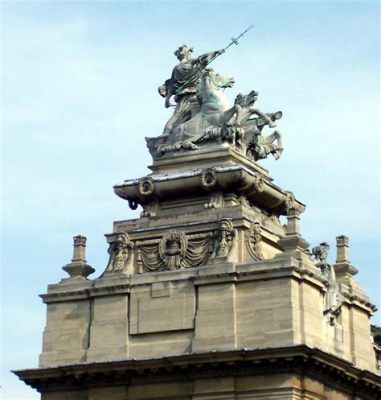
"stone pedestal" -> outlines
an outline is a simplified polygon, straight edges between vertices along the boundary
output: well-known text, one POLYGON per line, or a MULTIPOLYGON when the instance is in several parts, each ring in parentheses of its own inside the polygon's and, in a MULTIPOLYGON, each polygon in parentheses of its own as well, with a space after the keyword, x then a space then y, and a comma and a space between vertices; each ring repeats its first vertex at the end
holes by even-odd
MULTIPOLYGON (((49 308, 39 369, 18 371, 18 375, 41 392, 44 400, 159 399, 354 399, 376 399, 381 389, 374 348, 370 335, 369 317, 374 309, 352 276, 354 271, 348 260, 346 239, 339 237, 335 279, 327 276, 320 264, 311 257, 307 243, 300 231, 300 219, 305 207, 292 193, 276 186, 265 169, 245 158, 231 146, 224 145, 193 152, 172 154, 155 161, 150 175, 114 186, 116 194, 129 202, 132 209, 142 205, 141 218, 115 222, 113 232, 107 235, 110 259, 101 277, 91 280, 73 275, 50 288, 42 297, 49 308), (327 297, 335 301, 327 311, 327 297)), ((84 254, 77 259, 85 266, 84 254)))

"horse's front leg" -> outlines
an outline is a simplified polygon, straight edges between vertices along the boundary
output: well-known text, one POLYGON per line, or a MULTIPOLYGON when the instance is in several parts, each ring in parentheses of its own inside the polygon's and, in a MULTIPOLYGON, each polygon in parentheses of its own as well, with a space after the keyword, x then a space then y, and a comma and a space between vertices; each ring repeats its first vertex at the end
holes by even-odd
POLYGON ((273 157, 274 155, 275 160, 279 159, 283 151, 281 136, 281 134, 277 131, 275 131, 273 132, 274 138, 275 141, 276 139, 277 143, 273 152, 273 157))
POLYGON ((282 138, 281 134, 277 131, 274 132, 275 136, 276 140, 277 140, 277 144, 280 149, 282 149, 282 138))
POLYGON ((235 105, 223 113, 222 120, 221 119, 222 125, 229 127, 235 125, 237 120, 240 113, 240 107, 239 107, 236 105, 235 105))

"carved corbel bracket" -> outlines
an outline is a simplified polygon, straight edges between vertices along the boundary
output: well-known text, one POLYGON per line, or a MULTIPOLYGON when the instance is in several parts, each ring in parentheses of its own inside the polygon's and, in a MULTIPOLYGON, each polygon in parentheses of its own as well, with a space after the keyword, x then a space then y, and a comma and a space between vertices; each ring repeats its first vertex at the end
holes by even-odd
POLYGON ((143 205, 143 210, 140 215, 141 218, 148 217, 152 217, 156 216, 158 211, 159 205, 159 203, 157 199, 150 199, 148 203, 148 204, 143 205))
POLYGON ((254 188, 256 192, 260 193, 264 191, 265 184, 265 180, 264 177, 258 174, 256 174, 253 178, 253 188, 254 188))
POLYGON ((305 206, 298 202, 295 197, 292 191, 286 191, 284 198, 285 207, 288 214, 292 209, 293 211, 299 215, 303 213, 305 210, 305 206))

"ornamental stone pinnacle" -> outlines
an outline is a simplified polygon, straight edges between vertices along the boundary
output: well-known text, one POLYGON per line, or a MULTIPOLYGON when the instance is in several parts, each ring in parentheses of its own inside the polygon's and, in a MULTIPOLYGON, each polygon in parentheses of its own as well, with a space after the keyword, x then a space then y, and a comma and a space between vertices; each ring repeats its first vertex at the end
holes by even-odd
POLYGON ((88 275, 96 271, 86 263, 86 241, 87 241, 86 237, 81 235, 73 236, 73 256, 70 264, 65 265, 62 269, 70 275, 70 278, 79 278, 86 279, 88 275))
POLYGON ((341 235, 336 237, 336 246, 337 248, 336 263, 350 263, 349 256, 349 250, 348 252, 349 244, 349 240, 347 236, 341 235))
POLYGON ((336 237, 336 262, 334 266, 335 270, 337 276, 343 279, 343 281, 348 282, 352 276, 357 274, 358 270, 351 264, 349 257, 349 239, 346 235, 341 235, 336 237))

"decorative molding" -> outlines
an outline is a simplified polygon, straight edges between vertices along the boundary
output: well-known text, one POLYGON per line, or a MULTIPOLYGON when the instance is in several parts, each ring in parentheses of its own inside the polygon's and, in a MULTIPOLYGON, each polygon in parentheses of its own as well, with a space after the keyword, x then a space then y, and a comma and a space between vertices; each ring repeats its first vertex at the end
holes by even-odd
POLYGON ((174 270, 198 267, 206 263, 211 253, 213 246, 213 237, 212 233, 192 235, 186 236, 183 232, 172 231, 164 234, 160 240, 140 241, 136 243, 136 256, 138 273, 142 273, 145 271, 151 271, 174 270))
POLYGON ((260 193, 264 191, 265 181, 262 175, 257 174, 252 178, 254 179, 253 186, 256 191, 260 193))
POLYGON ((302 379, 306 377, 314 378, 330 387, 365 400, 376 399, 381 396, 381 390, 380 377, 372 372, 357 368, 351 363, 339 357, 305 345, 296 345, 287 347, 251 350, 241 349, 241 350, 187 354, 150 359, 129 359, 121 361, 96 362, 45 368, 13 371, 20 379, 43 394, 47 392, 68 390, 80 387, 85 389, 95 386, 108 387, 118 385, 124 385, 128 387, 138 382, 147 384, 165 381, 192 380, 208 377, 215 378, 237 376, 257 376, 278 373, 293 373, 302 379))
POLYGON ((151 198, 148 204, 142 205, 143 209, 143 210, 140 215, 141 218, 148 217, 152 217, 156 216, 159 208, 159 203, 157 199, 153 198, 151 198))
POLYGON ((201 171, 201 185, 205 188, 209 189, 214 187, 216 185, 217 181, 217 177, 216 170, 213 168, 206 168, 201 171))
POLYGON ((224 198, 222 193, 220 192, 214 192, 210 194, 209 202, 205 203, 204 206, 206 209, 219 208, 224 206, 225 204, 224 198))
POLYGON ((262 243, 261 226, 259 222, 253 222, 248 232, 248 236, 246 242, 247 248, 249 253, 254 260, 263 260, 264 258, 262 251, 262 243))
POLYGON ((185 235, 181 232, 171 232, 164 234, 159 245, 159 253, 160 259, 165 263, 166 269, 171 270, 181 269, 181 268, 186 266, 182 263, 185 258, 186 253, 188 246, 188 242, 185 235))
POLYGON ((226 257, 230 254, 233 244, 234 239, 236 235, 231 218, 222 218, 219 222, 219 226, 216 232, 215 237, 215 257, 226 257))
POLYGON ((121 232, 123 233, 117 233, 114 241, 111 242, 108 250, 110 257, 106 272, 123 272, 127 267, 128 262, 130 257, 130 251, 133 247, 133 243, 131 242, 127 233, 121 232))
POLYGON ((132 199, 128 199, 128 204, 131 210, 136 210, 138 206, 139 205, 137 201, 132 199))
POLYGON ((151 195, 154 191, 154 185, 152 177, 147 176, 147 177, 142 178, 139 180, 138 187, 138 192, 143 196, 147 196, 151 195))
POLYGON ((316 266, 321 270, 321 274, 327 279, 327 290, 324 297, 324 306, 323 311, 327 318, 327 322, 332 326, 336 324, 336 319, 340 314, 342 305, 344 300, 344 296, 341 290, 340 284, 336 280, 335 270, 332 265, 328 263, 327 259, 330 247, 325 241, 318 246, 312 248, 312 253, 315 259, 316 266))
POLYGON ((305 206, 297 202, 297 201, 292 191, 286 191, 286 193, 284 197, 284 200, 287 213, 290 210, 295 210, 296 213, 299 214, 303 213, 305 210, 305 206))

